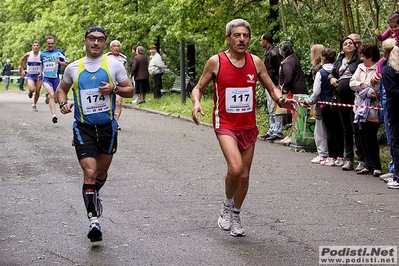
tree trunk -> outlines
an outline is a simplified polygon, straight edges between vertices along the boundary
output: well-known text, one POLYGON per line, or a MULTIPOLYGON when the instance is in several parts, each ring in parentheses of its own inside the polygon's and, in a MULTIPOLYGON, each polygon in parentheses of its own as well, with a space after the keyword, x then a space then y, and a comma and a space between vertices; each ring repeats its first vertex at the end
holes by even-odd
POLYGON ((285 20, 284 11, 284 6, 283 4, 284 0, 283 0, 280 1, 280 6, 281 20, 283 28, 283 32, 285 36, 287 33, 285 20))
POLYGON ((268 20, 270 24, 274 25, 273 26, 270 31, 273 37, 280 29, 280 26, 278 22, 278 13, 279 13, 278 9, 279 1, 277 0, 269 0, 270 9, 269 16, 268 20))
POLYGON ((292 3, 293 4, 295 9, 297 12, 299 19, 300 19, 303 26, 303 28, 306 34, 308 39, 308 43, 311 44, 311 39, 308 28, 307 27, 304 20, 302 15, 297 4, 296 4, 295 0, 293 0, 292 3))
POLYGON ((356 28, 355 33, 361 34, 362 31, 360 19, 361 15, 360 17, 359 7, 358 9, 359 5, 359 0, 356 0, 356 28))
POLYGON ((355 32, 354 19, 351 5, 349 0, 346 0, 346 4, 348 20, 349 28, 349 33, 346 34, 348 35, 355 32))
POLYGON ((340 2, 341 4, 342 13, 343 17, 343 21, 345 30, 345 35, 346 35, 350 34, 348 32, 350 31, 349 26, 347 13, 346 4, 346 0, 344 0, 340 2))

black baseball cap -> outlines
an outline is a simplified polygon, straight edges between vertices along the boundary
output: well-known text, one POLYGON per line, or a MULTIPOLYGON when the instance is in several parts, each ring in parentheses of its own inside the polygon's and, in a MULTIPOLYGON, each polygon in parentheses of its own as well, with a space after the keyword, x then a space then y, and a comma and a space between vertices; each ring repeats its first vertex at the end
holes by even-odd
POLYGON ((85 38, 92 32, 100 32, 104 34, 106 38, 107 36, 105 29, 100 26, 96 25, 93 25, 91 26, 86 30, 85 34, 85 38))

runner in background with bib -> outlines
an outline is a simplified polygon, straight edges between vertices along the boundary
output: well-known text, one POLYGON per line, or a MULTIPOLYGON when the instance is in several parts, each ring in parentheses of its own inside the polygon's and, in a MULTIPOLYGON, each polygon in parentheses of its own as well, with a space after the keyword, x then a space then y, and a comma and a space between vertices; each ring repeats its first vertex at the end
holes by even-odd
POLYGON ((25 62, 27 62, 27 80, 29 92, 28 93, 29 98, 32 98, 34 93, 33 105, 32 106, 32 111, 38 111, 36 105, 40 96, 40 90, 42 85, 42 81, 39 76, 41 67, 40 52, 40 45, 39 41, 35 40, 32 44, 32 51, 28 52, 22 57, 20 61, 21 77, 23 80, 25 77, 25 71, 23 71, 25 68, 25 62))
POLYGON ((56 43, 54 37, 48 36, 46 39, 47 50, 40 52, 40 58, 42 63, 39 77, 42 77, 43 86, 46 90, 46 103, 48 103, 52 114, 52 122, 57 124, 58 120, 55 110, 55 105, 58 101, 55 93, 60 82, 59 75, 61 69, 61 65, 66 66, 68 65, 67 60, 65 56, 63 51, 55 48, 56 43))

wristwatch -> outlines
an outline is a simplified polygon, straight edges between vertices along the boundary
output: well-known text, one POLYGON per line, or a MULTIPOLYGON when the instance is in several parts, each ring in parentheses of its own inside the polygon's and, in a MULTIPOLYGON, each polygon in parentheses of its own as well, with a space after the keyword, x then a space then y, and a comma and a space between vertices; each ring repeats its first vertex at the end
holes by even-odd
POLYGON ((118 89, 117 90, 117 86, 115 83, 113 90, 112 89, 112 94, 116 94, 118 89))
POLYGON ((67 104, 67 102, 62 102, 59 104, 60 108, 61 110, 63 106, 67 104))
POLYGON ((282 108, 280 101, 280 100, 285 97, 281 96, 275 100, 276 104, 281 108, 282 108))

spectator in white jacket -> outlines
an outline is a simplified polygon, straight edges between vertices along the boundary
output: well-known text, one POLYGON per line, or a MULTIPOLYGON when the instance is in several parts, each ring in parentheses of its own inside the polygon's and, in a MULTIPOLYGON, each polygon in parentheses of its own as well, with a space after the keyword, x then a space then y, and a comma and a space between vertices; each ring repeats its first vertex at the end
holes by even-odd
POLYGON ((153 87, 154 98, 159 98, 163 95, 161 93, 162 87, 162 75, 167 71, 167 67, 163 61, 161 56, 157 51, 157 46, 153 45, 149 47, 150 53, 150 58, 148 70, 150 74, 153 78, 153 87))

